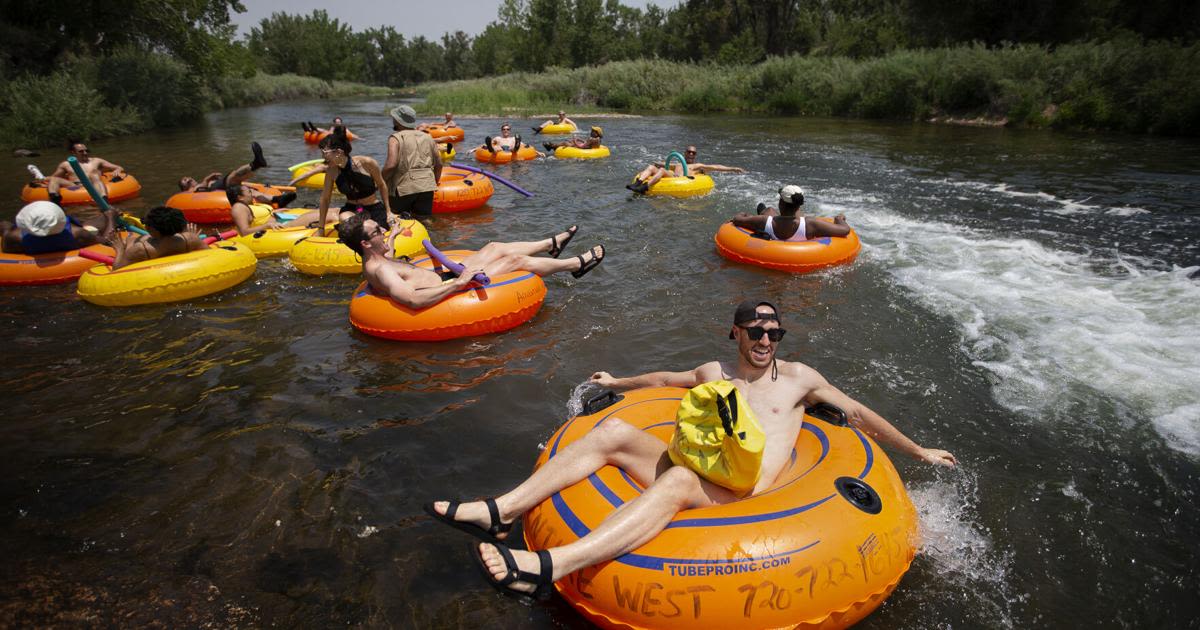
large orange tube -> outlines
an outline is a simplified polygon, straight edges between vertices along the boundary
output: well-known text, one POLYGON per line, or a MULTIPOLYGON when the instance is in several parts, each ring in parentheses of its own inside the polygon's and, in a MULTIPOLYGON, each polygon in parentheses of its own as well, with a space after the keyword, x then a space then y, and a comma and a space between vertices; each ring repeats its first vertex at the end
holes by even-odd
MULTIPOLYGON (((491 278, 489 286, 468 289, 455 294, 432 306, 417 311, 376 294, 365 281, 356 290, 350 304, 350 320, 355 328, 369 335, 404 341, 436 341, 501 332, 515 327, 532 318, 540 308, 546 295, 546 286, 538 275, 526 271, 519 271, 491 278)), ((442 253, 453 262, 460 262, 474 252, 455 250, 442 253)), ((412 261, 419 267, 433 269, 433 261, 427 256, 412 261)))
MULTIPOLYGON (((168 199, 165 205, 182 211, 186 219, 190 222, 201 224, 232 224, 231 206, 224 190, 201 192, 179 192, 168 199)), ((282 190, 256 183, 246 182, 241 184, 272 196, 283 194, 282 190)))
POLYGON ((485 204, 494 192, 494 187, 489 178, 481 174, 453 167, 444 167, 433 199, 433 213, 447 213, 463 211, 477 208, 485 204))
MULTIPOLYGON (((861 249, 860 239, 852 229, 846 237, 824 237, 808 241, 792 242, 769 240, 752 236, 749 230, 737 227, 730 223, 725 223, 719 229, 715 237, 716 246, 719 253, 730 260, 793 273, 807 273, 831 266, 853 262, 861 249)), ((824 217, 811 217, 810 220, 833 221, 824 217)))
POLYGON ((506 163, 514 161, 534 160, 537 156, 537 152, 534 148, 527 145, 522 145, 515 155, 510 151, 501 151, 491 152, 484 148, 475 149, 474 156, 477 161, 487 163, 506 163))
MULTIPOLYGON (((604 628, 645 628, 691 630, 698 628, 844 628, 867 616, 894 590, 909 567, 919 543, 917 515, 890 460, 870 438, 855 429, 806 416, 791 459, 771 490, 730 504, 679 512, 656 538, 627 554, 571 574, 554 584, 558 592, 589 620, 604 628)), ((549 498, 524 516, 524 538, 531 551, 566 545, 591 532, 617 509, 644 491, 622 470, 608 466, 549 498)), ((535 464, 540 468, 607 418, 618 418, 666 442, 674 430, 675 413, 686 390, 679 388, 649 388, 628 392, 612 406, 570 420, 551 437, 535 464)))
MULTIPOLYGON (((140 193, 141 187, 137 179, 129 174, 118 180, 113 180, 113 172, 106 172, 101 177, 106 184, 109 202, 117 202, 136 197, 140 193)), ((93 204, 93 200, 85 187, 80 184, 60 187, 59 193, 62 197, 61 206, 93 204)), ((21 197, 23 201, 28 202, 49 200, 48 188, 44 181, 34 182, 23 187, 21 197)))

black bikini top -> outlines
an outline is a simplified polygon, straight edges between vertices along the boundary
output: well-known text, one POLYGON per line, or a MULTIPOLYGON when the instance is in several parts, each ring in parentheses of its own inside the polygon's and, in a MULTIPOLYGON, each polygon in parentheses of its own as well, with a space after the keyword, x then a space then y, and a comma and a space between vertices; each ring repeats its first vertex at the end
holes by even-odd
POLYGON ((354 171, 353 159, 349 158, 346 165, 341 169, 334 183, 339 191, 351 200, 363 199, 374 195, 377 191, 377 187, 372 176, 368 174, 354 171))

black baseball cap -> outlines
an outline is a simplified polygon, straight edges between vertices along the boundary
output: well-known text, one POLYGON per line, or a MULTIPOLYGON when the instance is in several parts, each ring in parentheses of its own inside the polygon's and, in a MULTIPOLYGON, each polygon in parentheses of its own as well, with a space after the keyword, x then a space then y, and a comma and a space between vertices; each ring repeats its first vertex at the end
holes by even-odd
MULTIPOLYGON (((765 301, 758 301, 748 300, 740 303, 735 310, 734 321, 735 326, 747 322, 758 320, 774 320, 781 323, 779 315, 779 309, 772 303, 765 301), (774 311, 774 314, 766 315, 759 314, 757 311, 758 307, 766 305, 774 311)), ((729 337, 731 339, 735 339, 734 332, 731 330, 729 337)))

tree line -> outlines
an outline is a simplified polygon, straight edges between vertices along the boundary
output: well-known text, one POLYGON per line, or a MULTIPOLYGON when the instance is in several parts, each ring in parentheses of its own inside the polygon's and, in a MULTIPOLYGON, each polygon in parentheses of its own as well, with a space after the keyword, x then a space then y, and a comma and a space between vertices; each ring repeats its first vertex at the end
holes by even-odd
POLYGON ((867 59, 900 50, 978 44, 990 47, 1014 44, 1056 45, 1133 36, 1140 39, 1194 41, 1200 29, 1200 3, 1188 0, 687 0, 670 8, 625 6, 617 0, 503 0, 496 18, 481 33, 447 32, 437 41, 421 36, 407 38, 389 25, 357 32, 320 9, 304 16, 277 12, 252 29, 247 43, 262 68, 269 72, 285 72, 398 87, 436 80, 490 76, 520 71, 537 73, 553 67, 575 68, 617 61, 647 58, 728 65, 758 63, 771 56, 812 55, 867 59))

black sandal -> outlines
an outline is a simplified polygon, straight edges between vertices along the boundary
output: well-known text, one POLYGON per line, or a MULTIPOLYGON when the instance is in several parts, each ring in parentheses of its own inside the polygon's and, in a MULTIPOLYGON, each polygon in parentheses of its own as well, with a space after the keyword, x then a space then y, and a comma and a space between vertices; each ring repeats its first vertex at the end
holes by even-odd
POLYGON ((557 235, 551 236, 552 246, 548 252, 551 257, 558 258, 565 248, 571 241, 578 230, 578 225, 574 225, 569 228, 566 231, 568 235, 562 243, 561 246, 557 241, 557 235))
POLYGON ((601 263, 605 255, 605 250, 603 245, 599 245, 600 251, 599 256, 594 253, 595 248, 589 249, 587 253, 592 253, 592 259, 585 261, 583 253, 577 257, 580 262, 580 269, 571 272, 572 277, 579 279, 601 263))
POLYGON ((512 597, 527 604, 549 600, 553 592, 553 564, 550 552, 546 550, 536 550, 540 563, 540 573, 532 573, 520 570, 509 548, 500 543, 492 543, 501 554, 508 572, 502 579, 497 580, 484 560, 478 543, 471 543, 472 553, 478 567, 489 584, 505 595, 512 597), (507 587, 517 581, 535 584, 535 590, 531 593, 524 593, 507 587))
POLYGON ((497 534, 508 534, 513 526, 513 522, 505 523, 500 520, 498 506, 493 498, 485 498, 484 502, 488 509, 491 522, 487 530, 472 523, 454 519, 457 509, 463 503, 459 501, 450 501, 446 513, 442 515, 436 511, 433 503, 426 503, 423 507, 425 512, 438 521, 467 533, 485 542, 500 543, 501 539, 497 538, 497 534))

